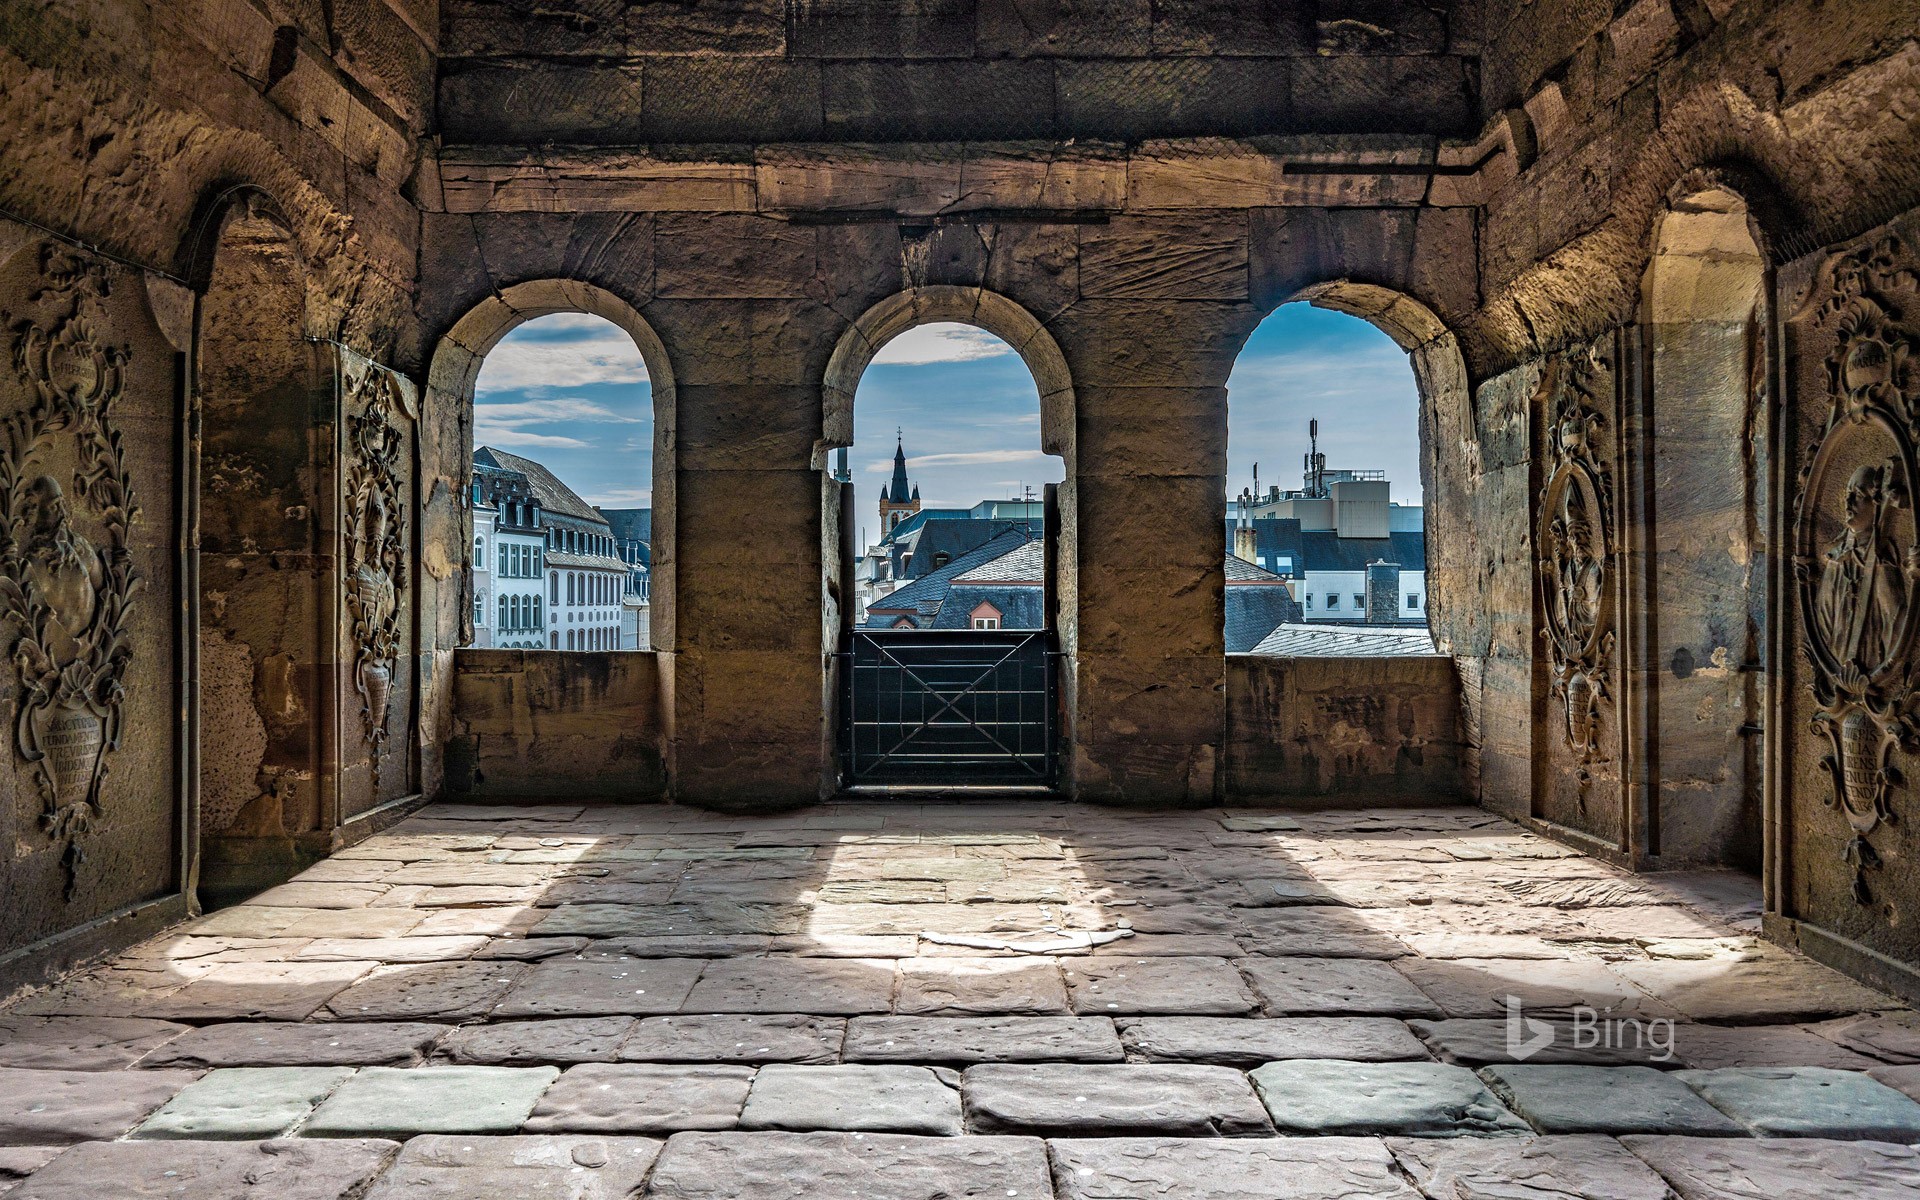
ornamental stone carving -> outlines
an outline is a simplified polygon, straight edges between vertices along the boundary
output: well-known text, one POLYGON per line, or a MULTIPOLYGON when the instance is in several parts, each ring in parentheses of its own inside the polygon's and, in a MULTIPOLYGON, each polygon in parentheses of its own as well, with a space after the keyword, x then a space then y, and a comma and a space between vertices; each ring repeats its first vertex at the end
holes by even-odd
POLYGON ((1835 338, 1827 363, 1828 409, 1825 426, 1809 450, 1800 474, 1793 559, 1804 652, 1812 667, 1813 725, 1830 743, 1823 763, 1833 787, 1825 802, 1848 821, 1845 861, 1852 870, 1852 899, 1863 905, 1874 902, 1868 876, 1882 864, 1870 836, 1883 824, 1897 820, 1891 794, 1905 783, 1893 754, 1920 744, 1920 715, 1915 702, 1914 626, 1916 586, 1920 586, 1920 529, 1914 512, 1915 450, 1920 431, 1920 339, 1901 320, 1888 292, 1914 288, 1913 273, 1897 268, 1904 248, 1891 236, 1843 257, 1834 266, 1833 294, 1815 317, 1835 338))
POLYGON ((140 515, 114 414, 124 390, 128 350, 107 344, 98 333, 106 318, 101 306, 112 285, 105 266, 61 247, 47 246, 40 265, 48 286, 31 298, 41 315, 16 321, 6 317, 12 368, 27 390, 27 405, 5 418, 0 456, 0 615, 13 635, 7 649, 18 681, 14 752, 32 768, 42 804, 41 827, 62 846, 68 901, 74 899, 84 837, 103 814, 102 791, 110 753, 119 746, 124 674, 133 653, 126 623, 133 596, 143 582, 129 552, 128 527, 140 515))
POLYGON ((407 455, 407 438, 398 418, 414 419, 418 415, 408 409, 409 394, 392 374, 370 363, 346 364, 348 402, 345 413, 348 460, 344 482, 346 565, 346 600, 353 654, 352 677, 377 778, 388 736, 388 716, 401 630, 400 600, 407 583, 402 528, 406 520, 401 482, 407 455))
POLYGON ((1578 807, 1584 813, 1595 766, 1603 759, 1602 720, 1611 698, 1611 667, 1615 644, 1610 567, 1612 541, 1611 478, 1601 453, 1609 421, 1594 391, 1607 364, 1589 348, 1580 348, 1550 362, 1544 388, 1547 398, 1547 477, 1538 497, 1538 565, 1544 628, 1552 678, 1550 694, 1559 707, 1560 732, 1575 761, 1578 807))

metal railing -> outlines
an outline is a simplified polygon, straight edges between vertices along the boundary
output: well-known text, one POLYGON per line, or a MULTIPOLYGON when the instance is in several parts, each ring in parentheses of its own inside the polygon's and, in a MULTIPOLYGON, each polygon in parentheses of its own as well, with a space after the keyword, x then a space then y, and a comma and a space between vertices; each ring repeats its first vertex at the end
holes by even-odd
POLYGON ((946 787, 1008 786, 1051 787, 1056 780, 1056 657, 1050 632, 1006 630, 852 630, 843 651, 842 766, 844 785, 946 787))

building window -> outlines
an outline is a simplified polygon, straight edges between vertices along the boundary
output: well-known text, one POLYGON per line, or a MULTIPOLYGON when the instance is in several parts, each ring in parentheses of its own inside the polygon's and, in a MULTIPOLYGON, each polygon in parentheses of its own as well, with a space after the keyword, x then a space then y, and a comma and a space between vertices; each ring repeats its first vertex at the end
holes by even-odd
POLYGON ((1409 610, 1419 610, 1419 598, 1417 594, 1408 594, 1406 597, 1406 608, 1409 610))
POLYGON ((559 644, 560 636, 557 630, 550 634, 550 648, 555 650, 559 649, 559 644))
POLYGON ((484 627, 484 619, 485 605, 483 599, 477 597, 474 601, 472 618, 474 626, 478 628, 484 627))
POLYGON ((983 601, 970 612, 971 628, 978 630, 996 630, 1000 628, 1003 613, 990 603, 983 601))
POLYGON ((1338 594, 1330 593, 1326 597, 1326 608, 1330 611, 1334 611, 1340 609, 1340 599, 1338 594))
POLYGON ((508 618, 508 598, 502 595, 498 600, 497 607, 498 611, 497 624, 501 630, 509 629, 508 618))
POLYGON ((1364 611, 1366 607, 1366 603, 1364 594, 1356 593, 1353 598, 1354 602, 1354 608, 1359 611, 1364 611))
POLYGON ((532 597, 532 614, 530 627, 537 630, 542 624, 542 604, 541 599, 537 594, 532 597))
POLYGON ((981 630, 996 630, 1000 628, 1000 617, 975 617, 973 623, 973 628, 981 630))
POLYGON ((557 572, 549 576, 549 599, 551 603, 559 604, 559 575, 557 572))
POLYGON ((1310 593, 1304 594, 1304 609, 1310 612, 1313 608, 1313 599, 1310 593))

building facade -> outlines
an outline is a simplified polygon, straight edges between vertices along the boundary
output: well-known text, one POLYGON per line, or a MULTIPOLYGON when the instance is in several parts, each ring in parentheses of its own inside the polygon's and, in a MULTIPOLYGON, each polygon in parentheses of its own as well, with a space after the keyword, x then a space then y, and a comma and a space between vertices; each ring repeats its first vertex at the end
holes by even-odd
POLYGON ((491 449, 483 446, 475 452, 469 498, 474 517, 473 570, 473 646, 532 650, 546 645, 548 609, 544 588, 546 541, 542 505, 525 473, 502 463, 491 449))

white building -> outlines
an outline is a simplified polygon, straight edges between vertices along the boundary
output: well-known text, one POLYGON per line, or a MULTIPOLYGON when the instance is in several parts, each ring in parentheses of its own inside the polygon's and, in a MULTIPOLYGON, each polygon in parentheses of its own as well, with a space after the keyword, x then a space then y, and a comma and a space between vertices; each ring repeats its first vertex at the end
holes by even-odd
POLYGON ((474 646, 504 648, 540 648, 546 645, 547 606, 543 593, 545 541, 541 503, 526 473, 502 462, 493 451, 483 447, 475 452, 470 499, 474 520, 474 542, 472 555, 474 646))
POLYGON ((1392 502, 1385 473, 1377 471, 1322 471, 1298 492, 1283 492, 1276 486, 1263 495, 1245 491, 1230 507, 1228 542, 1236 556, 1294 582, 1294 593, 1307 622, 1424 624, 1428 620, 1423 507, 1392 502), (1369 569, 1379 563, 1393 569, 1373 572, 1375 592, 1392 589, 1377 606, 1369 603, 1369 569))

